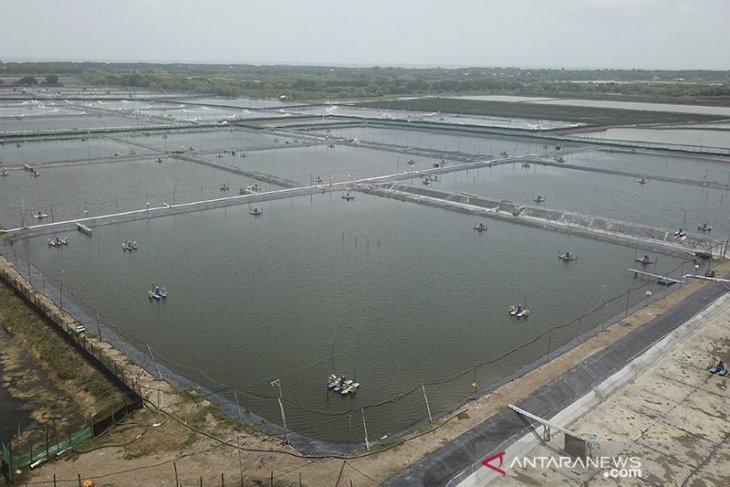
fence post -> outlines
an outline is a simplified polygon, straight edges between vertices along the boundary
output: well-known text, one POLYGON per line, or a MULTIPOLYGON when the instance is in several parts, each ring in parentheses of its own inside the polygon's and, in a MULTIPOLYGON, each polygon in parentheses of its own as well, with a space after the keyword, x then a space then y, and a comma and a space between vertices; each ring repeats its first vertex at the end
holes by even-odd
POLYGON ((157 363, 151 350, 151 349, 147 343, 147 347, 154 364, 158 375, 159 380, 160 379, 162 379, 160 371, 157 363))
POLYGON ((128 354, 125 342, 124 343, 123 337, 119 334, 118 333, 125 355, 126 359, 129 360, 128 354))
POLYGON ((430 423, 433 423, 432 415, 426 393, 425 387, 426 386, 422 384, 422 389, 424 398, 426 405, 430 423))
POLYGON ((99 340, 103 343, 103 339, 99 323, 99 316, 98 312, 95 311, 96 322, 99 340))
POLYGON ((56 426, 55 418, 56 417, 52 418, 54 434, 55 446, 56 446, 55 450, 57 454, 59 452, 58 441, 57 427, 56 426))
POLYGON ((361 408, 361 412, 364 431, 366 449, 369 450, 368 432, 367 431, 365 417, 363 408, 361 408))
POLYGON ((241 453, 240 444, 240 436, 237 431, 236 439, 237 437, 238 460, 239 458, 240 479, 240 487, 244 487, 243 478, 243 469, 241 453))
POLYGON ((547 354, 546 362, 549 362, 550 353, 551 337, 552 327, 548 332, 547 354))

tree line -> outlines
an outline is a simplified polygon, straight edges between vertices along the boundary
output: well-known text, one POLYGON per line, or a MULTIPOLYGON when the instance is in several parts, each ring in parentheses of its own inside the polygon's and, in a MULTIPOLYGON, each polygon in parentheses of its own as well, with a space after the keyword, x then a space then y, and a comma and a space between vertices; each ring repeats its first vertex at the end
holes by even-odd
POLYGON ((0 63, 0 76, 21 75, 16 84, 37 84, 36 76, 46 76, 45 84, 56 84, 60 81, 100 86, 111 86, 258 98, 268 98, 286 95, 289 99, 366 98, 389 96, 486 93, 534 96, 564 96, 614 99, 618 96, 640 100, 726 104, 730 104, 730 71, 682 70, 676 71, 596 69, 586 70, 513 68, 509 67, 433 68, 311 66, 223 64, 85 63, 56 62, 0 63))

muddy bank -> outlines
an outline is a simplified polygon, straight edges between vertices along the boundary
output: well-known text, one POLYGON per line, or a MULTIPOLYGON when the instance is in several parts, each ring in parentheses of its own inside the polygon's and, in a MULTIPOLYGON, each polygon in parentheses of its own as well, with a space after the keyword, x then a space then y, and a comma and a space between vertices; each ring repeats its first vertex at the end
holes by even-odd
POLYGON ((19 382, 13 370, 13 363, 21 362, 24 367, 30 360, 21 356, 19 361, 15 356, 18 350, 4 331, 0 327, 0 442, 7 443, 10 438, 18 434, 18 430, 24 430, 32 423, 31 414, 27 404, 13 395, 12 391, 19 386, 19 382))

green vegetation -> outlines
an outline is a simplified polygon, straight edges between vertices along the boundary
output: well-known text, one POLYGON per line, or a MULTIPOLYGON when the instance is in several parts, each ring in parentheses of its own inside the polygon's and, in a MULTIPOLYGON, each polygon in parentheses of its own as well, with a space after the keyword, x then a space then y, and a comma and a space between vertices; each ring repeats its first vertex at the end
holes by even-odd
POLYGON ((605 108, 506 102, 445 98, 420 98, 407 100, 384 100, 356 103, 356 105, 384 109, 399 109, 432 112, 442 112, 469 115, 484 115, 542 120, 574 121, 597 126, 658 123, 676 123, 720 120, 726 118, 720 116, 664 112, 654 112, 605 108))
POLYGON ((66 80, 101 86, 119 86, 258 98, 274 98, 285 95, 292 100, 371 98, 403 95, 492 94, 566 97, 722 105, 730 106, 730 71, 581 70, 502 68, 425 68, 375 67, 362 68, 307 66, 269 66, 212 64, 91 63, 48 62, 44 63, 0 63, 0 76, 58 74, 66 80))
POLYGON ((125 401, 124 395, 108 380, 99 372, 94 369, 53 330, 40 315, 15 294, 5 283, 0 282, 0 325, 11 337, 22 345, 36 361, 39 367, 56 379, 59 384, 68 386, 72 391, 82 391, 90 395, 95 404, 96 417, 103 417, 125 401))
POLYGON ((33 85, 38 84, 38 80, 33 76, 27 75, 25 75, 17 81, 18 86, 19 85, 33 85))

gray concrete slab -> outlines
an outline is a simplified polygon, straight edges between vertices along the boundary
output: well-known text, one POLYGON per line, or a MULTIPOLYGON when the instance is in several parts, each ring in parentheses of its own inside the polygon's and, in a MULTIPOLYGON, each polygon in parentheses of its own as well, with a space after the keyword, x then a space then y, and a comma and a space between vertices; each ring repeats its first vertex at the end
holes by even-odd
POLYGON ((630 407, 636 414, 640 414, 653 420, 657 419, 667 412, 676 405, 676 401, 667 398, 639 388, 629 390, 623 390, 617 394, 613 399, 618 404, 625 404, 627 408, 630 407))
POLYGON ((698 452, 711 451, 716 445, 709 441, 691 433, 678 430, 673 426, 663 422, 659 421, 637 441, 638 445, 648 448, 662 454, 678 463, 681 463, 689 467, 697 467, 704 461, 705 456, 698 452))
MULTIPOLYGON (((596 434, 598 443, 591 453, 592 457, 637 458, 640 462, 640 478, 631 478, 636 472, 618 472, 597 468, 516 468, 508 472, 509 485, 568 485, 565 480, 585 486, 643 485, 666 486, 730 486, 730 409, 727 402, 729 391, 726 379, 708 373, 705 367, 708 354, 716 352, 727 334, 727 313, 730 308, 730 295, 718 300, 726 303, 692 335, 621 390, 568 427, 573 431, 596 434)), ((553 438, 550 442, 527 452, 524 456, 565 455, 560 449, 562 438, 553 438)), ((502 486, 502 479, 498 478, 488 485, 502 486)))

